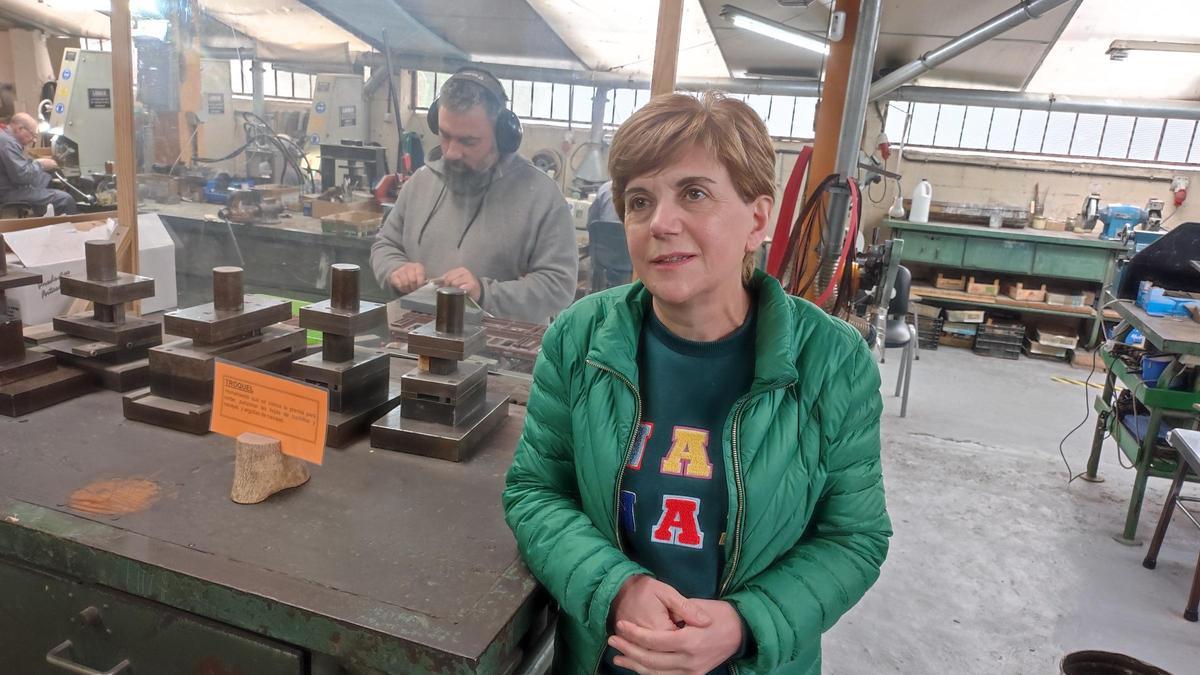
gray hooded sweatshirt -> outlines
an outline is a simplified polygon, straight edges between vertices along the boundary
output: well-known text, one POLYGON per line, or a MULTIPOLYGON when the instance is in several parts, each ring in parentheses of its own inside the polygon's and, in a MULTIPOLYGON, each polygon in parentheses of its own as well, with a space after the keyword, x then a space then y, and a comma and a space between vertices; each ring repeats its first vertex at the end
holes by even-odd
POLYGON ((387 279, 394 270, 407 262, 423 263, 427 278, 435 278, 454 268, 465 267, 479 279, 482 290, 480 305, 498 317, 545 323, 573 302, 578 272, 578 250, 570 211, 555 182, 525 159, 514 153, 500 158, 485 194, 456 194, 445 186, 440 158, 429 161, 404 184, 371 249, 371 265, 381 287, 395 291, 387 279))

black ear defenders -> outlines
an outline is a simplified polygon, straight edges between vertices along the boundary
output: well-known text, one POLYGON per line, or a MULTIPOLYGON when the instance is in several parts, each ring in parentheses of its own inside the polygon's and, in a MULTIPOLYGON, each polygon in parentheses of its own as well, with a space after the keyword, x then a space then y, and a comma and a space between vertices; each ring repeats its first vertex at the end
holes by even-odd
MULTIPOLYGON (((465 67, 458 70, 447 82, 458 80, 469 81, 481 87, 501 109, 494 126, 494 133, 498 150, 501 155, 510 154, 517 151, 522 141, 522 131, 520 119, 507 106, 507 97, 501 84, 492 74, 482 69, 471 67, 465 67)), ((438 120, 440 96, 428 107, 427 122, 430 129, 435 135, 439 133, 438 120)))

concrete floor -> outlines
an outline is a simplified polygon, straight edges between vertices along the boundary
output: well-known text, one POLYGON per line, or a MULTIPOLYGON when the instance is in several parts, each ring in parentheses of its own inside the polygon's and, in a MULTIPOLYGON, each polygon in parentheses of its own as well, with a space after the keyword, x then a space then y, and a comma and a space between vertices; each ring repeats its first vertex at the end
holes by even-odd
MULTIPOLYGON (((886 489, 895 534, 878 584, 824 637, 825 672, 836 675, 887 673, 1058 673, 1060 658, 1075 650, 1100 649, 1132 655, 1179 675, 1200 672, 1200 625, 1181 618, 1200 544, 1200 533, 1177 514, 1153 572, 1140 566, 1146 546, 1129 547, 1112 540, 1122 528, 1134 475, 1117 464, 1115 443, 1106 441, 1100 473, 1107 481, 1098 485, 1078 480, 1067 487, 1067 472, 1057 450, 1060 438, 1081 421, 1096 389, 1090 389, 1085 405, 1084 387, 1051 381, 1056 374, 1082 381, 1089 373, 1063 364, 1032 360, 1008 361, 977 356, 966 350, 945 348, 923 352, 915 365, 907 419, 899 418, 899 399, 891 397, 901 352, 892 349, 883 370, 885 406, 882 428, 886 489)), ((1150 479, 1138 536, 1149 541, 1165 498, 1169 481, 1150 479)), ((1084 470, 1095 422, 1095 413, 1064 447, 1075 473, 1084 470)), ((1200 494, 1194 485, 1184 493, 1200 494)))

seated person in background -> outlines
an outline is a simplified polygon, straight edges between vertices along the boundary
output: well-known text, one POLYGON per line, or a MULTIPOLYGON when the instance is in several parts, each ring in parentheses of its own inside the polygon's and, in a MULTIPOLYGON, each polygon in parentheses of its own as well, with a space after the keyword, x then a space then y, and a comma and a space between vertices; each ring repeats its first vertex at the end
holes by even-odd
POLYGON ((429 128, 440 136, 440 146, 430 153, 430 160, 403 186, 371 249, 371 263, 379 284, 404 296, 430 282, 463 288, 483 309, 498 317, 544 323, 572 303, 577 285, 578 253, 571 213, 555 182, 515 152, 521 141, 520 121, 505 106, 507 100, 500 82, 484 70, 463 68, 446 82, 428 114, 429 128))
POLYGON ((11 119, 7 128, 0 130, 0 203, 26 202, 32 205, 37 213, 44 212, 48 204, 53 204, 55 214, 73 214, 77 212, 76 202, 67 192, 47 188, 51 178, 49 172, 58 169, 57 163, 51 158, 29 159, 23 149, 33 142, 37 134, 37 126, 33 117, 24 113, 16 113, 11 119))
POLYGON ((593 202, 588 211, 588 224, 598 221, 615 222, 620 223, 621 220, 616 211, 612 198, 612 179, 601 185, 593 202))

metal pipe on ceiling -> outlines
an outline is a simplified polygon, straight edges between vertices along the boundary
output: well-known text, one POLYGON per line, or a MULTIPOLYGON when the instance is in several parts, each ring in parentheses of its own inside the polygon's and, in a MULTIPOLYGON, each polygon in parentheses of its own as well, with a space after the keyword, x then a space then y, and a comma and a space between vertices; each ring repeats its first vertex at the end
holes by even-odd
POLYGON ((906 86, 889 93, 885 98, 892 101, 920 102, 927 103, 1080 113, 1168 118, 1173 119, 1200 120, 1200 101, 1161 99, 1125 99, 1098 97, 1061 96, 1053 94, 1041 94, 1001 91, 934 87, 906 86))
POLYGON ((920 58, 902 66, 874 82, 871 87, 870 99, 875 100, 911 81, 926 72, 981 44, 1030 20, 1039 18, 1049 11, 1072 0, 1022 0, 1019 4, 940 46, 923 54, 920 58))

